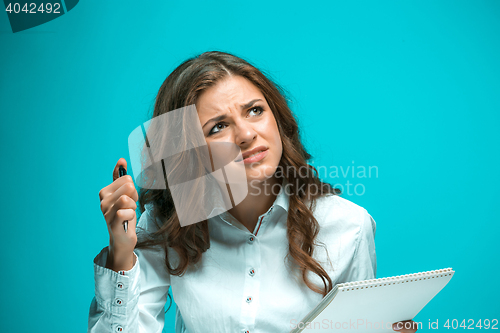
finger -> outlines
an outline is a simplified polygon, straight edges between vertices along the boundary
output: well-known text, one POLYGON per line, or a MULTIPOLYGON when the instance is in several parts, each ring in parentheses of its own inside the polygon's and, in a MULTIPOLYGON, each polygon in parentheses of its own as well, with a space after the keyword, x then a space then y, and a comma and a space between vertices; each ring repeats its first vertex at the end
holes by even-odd
POLYGON ((136 208, 137 210, 137 205, 135 201, 127 195, 123 194, 123 195, 119 196, 104 214, 105 219, 110 223, 113 218, 117 213, 120 210, 129 209, 135 212, 136 208))
POLYGON ((117 179, 119 178, 119 167, 122 166, 127 170, 127 163, 125 159, 124 158, 120 158, 115 166, 114 170, 113 171, 113 182, 117 179))
POLYGON ((123 194, 129 195, 134 201, 138 201, 138 196, 137 191, 134 184, 131 175, 126 175, 119 178, 111 184, 102 189, 99 193, 100 198, 101 202, 101 206, 108 205, 119 197, 123 194))
POLYGON ((112 202, 117 200, 120 196, 125 195, 129 196, 134 202, 137 202, 139 198, 138 199, 138 194, 134 184, 130 179, 130 176, 127 175, 120 178, 124 178, 127 177, 125 182, 120 186, 116 190, 109 198, 112 202))
POLYGON ((130 234, 135 232, 136 216, 135 210, 129 209, 121 209, 116 212, 114 221, 111 222, 110 228, 112 231, 114 236, 126 234, 123 225, 124 221, 128 221, 128 229, 127 233, 130 234))
POLYGON ((128 181, 132 182, 133 184, 133 180, 130 175, 126 175, 121 177, 119 177, 119 170, 120 166, 124 166, 126 170, 126 167, 127 164, 125 159, 121 158, 116 165, 114 170, 113 173, 113 182, 107 186, 101 189, 99 193, 99 197, 101 201, 106 197, 114 192, 124 183, 128 181))
POLYGON ((111 200, 111 202, 116 201, 119 197, 123 195, 127 195, 134 200, 134 202, 138 201, 138 196, 137 191, 134 184, 129 175, 125 175, 115 182, 116 183, 115 187, 116 187, 115 191, 107 199, 111 200), (124 178, 122 183, 122 178, 124 178))

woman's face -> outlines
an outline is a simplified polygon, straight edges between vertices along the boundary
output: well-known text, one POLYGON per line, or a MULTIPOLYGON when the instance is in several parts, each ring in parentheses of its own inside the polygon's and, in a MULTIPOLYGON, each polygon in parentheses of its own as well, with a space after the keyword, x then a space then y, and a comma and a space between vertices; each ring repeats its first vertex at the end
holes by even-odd
POLYGON ((262 154, 243 160, 248 182, 255 181, 264 181, 274 175, 282 155, 282 144, 276 120, 265 98, 261 92, 255 85, 245 78, 240 76, 230 76, 203 92, 198 98, 196 106, 205 139, 208 145, 214 142, 230 142, 235 144, 239 147, 244 159, 246 153, 258 147, 265 149, 262 154), (224 115, 224 118, 213 119, 224 115))

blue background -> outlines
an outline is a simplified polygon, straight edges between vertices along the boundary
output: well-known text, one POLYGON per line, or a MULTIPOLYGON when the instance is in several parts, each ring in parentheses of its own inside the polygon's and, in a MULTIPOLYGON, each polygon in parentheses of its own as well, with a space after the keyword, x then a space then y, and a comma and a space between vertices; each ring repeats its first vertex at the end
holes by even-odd
MULTIPOLYGON (((337 184, 358 184, 364 195, 351 194, 344 197, 366 208, 377 222, 376 246, 379 278, 450 267, 457 270, 450 284, 415 317, 426 326, 437 319, 441 328, 446 319, 500 319, 499 258, 499 200, 500 50, 500 4, 497 0, 409 1, 378 1, 336 1, 321 3, 254 1, 245 3, 194 1, 184 3, 169 1, 82 1, 69 13, 40 26, 13 35, 5 12, 0 14, 0 115, 3 233, 1 325, 4 332, 65 332, 69 330, 86 331, 89 307, 94 292, 93 259, 109 240, 106 226, 99 207, 98 191, 112 181, 112 170, 119 157, 128 158, 127 138, 131 131, 145 121, 161 83, 172 70, 187 58, 208 50, 226 51, 249 60, 289 90, 305 143, 314 157, 314 166, 360 167, 376 166, 379 174, 364 178, 350 176, 326 179, 337 184)), ((166 332, 173 332, 175 307, 166 313, 166 332)))

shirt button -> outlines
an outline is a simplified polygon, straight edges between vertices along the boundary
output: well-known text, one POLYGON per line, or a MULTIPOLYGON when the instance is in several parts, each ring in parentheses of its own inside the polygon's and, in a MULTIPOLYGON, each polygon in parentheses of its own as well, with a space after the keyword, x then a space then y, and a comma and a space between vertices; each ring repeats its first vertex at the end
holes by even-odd
POLYGON ((117 332, 123 332, 123 328, 121 326, 117 326, 116 329, 117 332))
POLYGON ((124 287, 123 283, 119 282, 116 284, 116 287, 119 289, 123 289, 124 287))
POLYGON ((115 304, 118 305, 122 305, 123 301, 122 303, 122 300, 117 298, 115 301, 115 304))
POLYGON ((254 276, 255 275, 255 271, 253 268, 249 270, 249 274, 250 276, 254 276))
POLYGON ((250 295, 248 298, 247 296, 246 302, 249 303, 252 301, 252 297, 250 295))
POLYGON ((255 236, 251 235, 252 236, 249 236, 247 241, 249 244, 253 244, 253 243, 255 240, 255 236))

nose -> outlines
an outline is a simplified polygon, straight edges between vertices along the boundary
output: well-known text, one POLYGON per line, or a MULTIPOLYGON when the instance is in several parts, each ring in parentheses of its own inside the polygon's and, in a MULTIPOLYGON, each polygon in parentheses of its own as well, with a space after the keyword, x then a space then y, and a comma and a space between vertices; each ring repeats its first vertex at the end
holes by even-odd
POLYGON ((257 133, 253 127, 252 124, 249 123, 243 119, 238 119, 240 120, 236 121, 235 128, 235 143, 239 146, 250 145, 252 141, 254 141, 257 135, 257 133))

